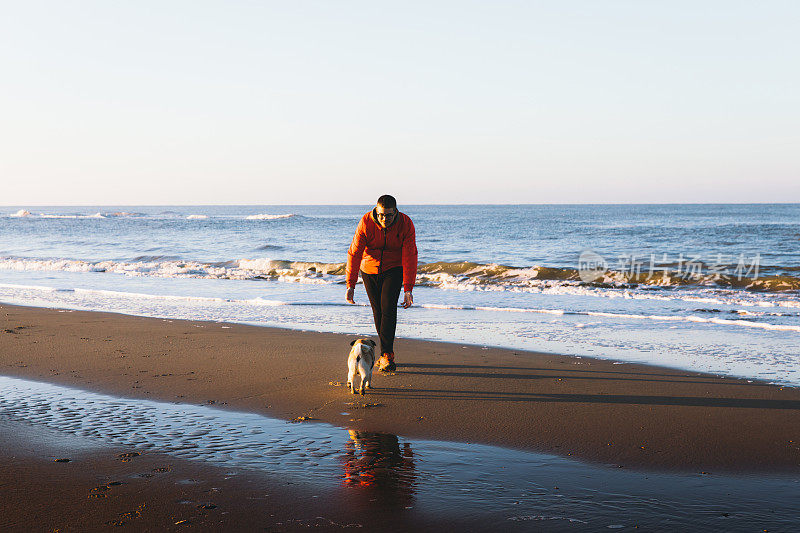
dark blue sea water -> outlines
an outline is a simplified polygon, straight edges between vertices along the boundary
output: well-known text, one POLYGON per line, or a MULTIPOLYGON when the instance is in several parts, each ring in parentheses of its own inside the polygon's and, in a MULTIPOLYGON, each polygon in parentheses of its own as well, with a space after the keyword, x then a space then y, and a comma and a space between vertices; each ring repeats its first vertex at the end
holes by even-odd
MULTIPOLYGON (((540 265, 552 267, 576 267, 579 254, 589 248, 615 261, 622 253, 645 257, 667 254, 669 259, 699 254, 703 260, 715 260, 720 253, 728 261, 744 253, 748 258, 761 253, 762 268, 772 272, 800 271, 800 204, 695 204, 683 205, 495 205, 399 206, 416 222, 421 262, 454 262, 497 263, 518 267, 540 265)), ((29 216, 10 216, 26 208, 0 208, 0 227, 4 236, 0 251, 4 257, 130 261, 153 257, 170 257, 186 261, 218 262, 260 257, 293 261, 341 262, 358 218, 371 207, 366 206, 191 206, 153 207, 131 206, 50 207, 28 208, 29 216)))

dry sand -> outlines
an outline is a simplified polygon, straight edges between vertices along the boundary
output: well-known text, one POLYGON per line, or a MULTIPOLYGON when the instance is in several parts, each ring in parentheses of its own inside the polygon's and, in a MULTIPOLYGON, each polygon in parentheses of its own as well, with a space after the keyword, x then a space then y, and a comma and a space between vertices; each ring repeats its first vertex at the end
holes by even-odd
MULTIPOLYGON (((800 389, 657 367, 558 355, 401 339, 396 342, 398 372, 388 375, 376 372, 373 389, 364 397, 350 395, 344 385, 350 336, 219 323, 165 320, 104 313, 56 310, 3 305, 0 309, 0 374, 50 382, 122 396, 211 405, 290 419, 305 417, 355 429, 396 434, 408 437, 484 443, 551 453, 621 467, 679 471, 800 472, 800 389)), ((212 484, 234 483, 214 468, 204 468, 153 454, 139 459, 134 470, 119 462, 114 450, 84 457, 82 470, 52 462, 52 453, 29 451, 21 437, 6 434, 0 439, 3 449, 0 465, 23 493, 15 493, 6 479, 1 488, 5 507, 12 504, 17 516, 34 516, 54 498, 30 498, 46 483, 50 488, 65 484, 60 498, 82 503, 73 509, 79 518, 93 504, 87 495, 93 486, 121 476, 136 480, 108 491, 120 495, 146 483, 148 496, 121 498, 113 509, 105 498, 102 515, 90 515, 97 527, 145 504, 158 524, 182 520, 178 500, 191 501, 192 519, 208 530, 216 519, 212 510, 197 508, 212 484), (139 479, 134 477, 169 461, 172 471, 139 479), (179 477, 205 479, 199 486, 182 487, 174 482, 179 477)), ((302 517, 290 508, 301 489, 288 488, 272 502, 249 499, 265 487, 241 477, 225 493, 233 495, 226 505, 235 509, 234 501, 260 502, 263 517, 272 514, 272 529, 290 528, 285 520, 309 519, 346 520, 341 507, 318 498, 302 517)))

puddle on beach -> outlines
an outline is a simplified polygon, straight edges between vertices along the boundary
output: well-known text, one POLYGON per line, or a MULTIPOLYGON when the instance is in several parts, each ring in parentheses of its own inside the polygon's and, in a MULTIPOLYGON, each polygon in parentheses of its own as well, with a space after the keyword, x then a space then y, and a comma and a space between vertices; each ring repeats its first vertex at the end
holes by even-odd
POLYGON ((800 476, 747 476, 652 473, 585 464, 555 456, 474 444, 410 440, 393 435, 354 431, 316 422, 292 423, 255 414, 222 410, 211 407, 120 398, 48 384, 0 376, 0 422, 24 425, 27 431, 40 427, 92 444, 125 447, 143 452, 149 450, 191 460, 203 461, 232 470, 242 469, 324 490, 362 491, 370 498, 420 516, 452 517, 469 522, 477 529, 593 530, 609 528, 654 530, 695 529, 788 531, 795 527, 800 516, 800 476))

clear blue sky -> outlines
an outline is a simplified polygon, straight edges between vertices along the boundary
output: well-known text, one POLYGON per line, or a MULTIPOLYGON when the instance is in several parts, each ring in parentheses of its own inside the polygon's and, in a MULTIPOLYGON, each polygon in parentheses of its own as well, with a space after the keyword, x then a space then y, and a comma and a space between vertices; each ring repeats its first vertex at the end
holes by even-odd
POLYGON ((0 203, 7 205, 82 204, 363 203, 389 191, 402 203, 799 202, 800 193, 800 3, 793 1, 396 1, 43 1, 5 2, 0 20, 0 203))

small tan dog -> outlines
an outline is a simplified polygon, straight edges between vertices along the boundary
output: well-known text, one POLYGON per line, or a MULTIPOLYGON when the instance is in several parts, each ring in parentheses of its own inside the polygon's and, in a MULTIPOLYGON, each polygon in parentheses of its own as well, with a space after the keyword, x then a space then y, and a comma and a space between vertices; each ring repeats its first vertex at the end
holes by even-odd
POLYGON ((350 343, 352 347, 348 357, 348 369, 347 386, 353 394, 356 394, 354 383, 356 369, 360 375, 361 381, 359 392, 361 395, 365 395, 365 389, 371 388, 371 382, 373 367, 375 363, 375 357, 374 350, 376 343, 370 339, 356 339, 350 343))

